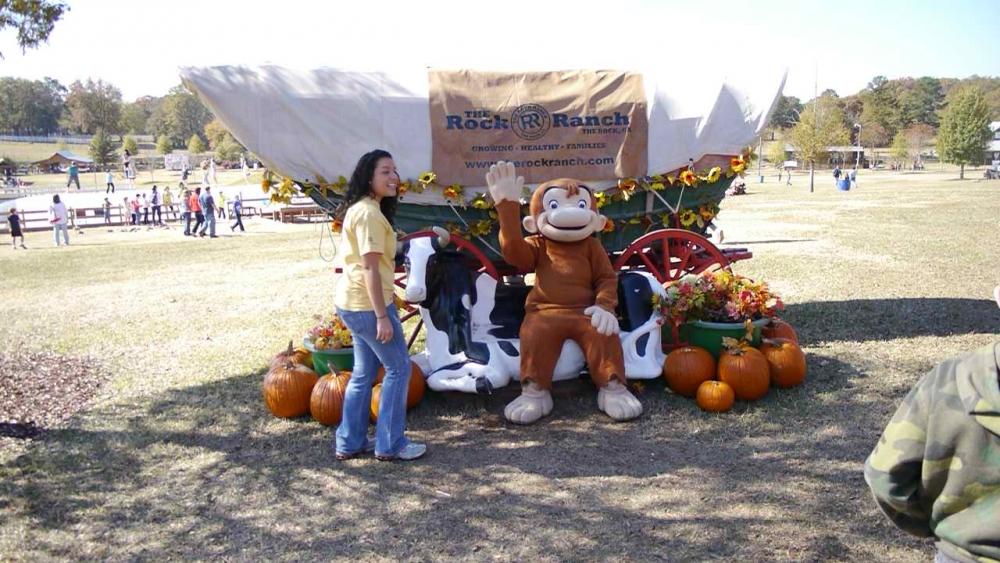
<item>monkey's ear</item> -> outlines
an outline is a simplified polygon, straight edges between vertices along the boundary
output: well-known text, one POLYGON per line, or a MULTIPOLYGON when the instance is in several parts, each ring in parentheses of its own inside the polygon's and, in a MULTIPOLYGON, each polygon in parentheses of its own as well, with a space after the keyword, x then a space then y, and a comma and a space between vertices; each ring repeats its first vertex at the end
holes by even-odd
POLYGON ((600 232, 604 229, 607 224, 609 220, 608 218, 595 212, 591 224, 594 232, 600 232))
POLYGON ((534 216, 528 215, 523 218, 522 223, 525 230, 530 233, 534 234, 538 232, 536 221, 534 216))

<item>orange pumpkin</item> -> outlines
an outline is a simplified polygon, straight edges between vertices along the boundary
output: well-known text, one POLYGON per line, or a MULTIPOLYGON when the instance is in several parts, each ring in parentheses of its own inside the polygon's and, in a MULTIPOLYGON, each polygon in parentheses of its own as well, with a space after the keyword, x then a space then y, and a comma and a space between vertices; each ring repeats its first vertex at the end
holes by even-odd
POLYGON ((274 367, 282 364, 288 361, 308 367, 312 367, 311 353, 303 347, 294 348, 292 339, 290 340, 287 349, 277 354, 272 360, 270 367, 274 367))
POLYGON ((770 365, 770 380, 773 385, 780 388, 787 388, 799 385, 804 381, 806 373, 806 360, 805 355, 797 344, 790 340, 782 338, 765 339, 760 349, 770 365))
POLYGON ((268 408, 275 416, 288 418, 300 416, 309 413, 311 393, 314 386, 318 380, 317 374, 311 369, 305 366, 286 361, 285 363, 272 367, 267 374, 263 383, 263 394, 265 402, 268 408))
MULTIPOLYGON (((426 389, 426 382, 425 377, 421 369, 416 363, 411 361, 411 371, 409 379, 406 405, 407 409, 412 408, 421 402, 426 389)), ((376 386, 382 383, 385 373, 384 367, 380 366, 377 373, 376 380, 376 386)))
POLYGON ((674 350, 667 356, 663 369, 664 376, 669 386, 678 394, 689 397, 694 397, 700 385, 704 382, 714 378, 716 371, 716 362, 709 352, 699 347, 691 346, 685 346, 674 350))
POLYGON ((703 410, 710 412, 726 412, 733 406, 735 399, 734 391, 731 386, 724 382, 712 380, 708 380, 700 384, 697 390, 696 401, 699 407, 703 410))
POLYGON ((378 417, 379 409, 380 397, 382 385, 379 383, 373 387, 372 392, 370 406, 370 419, 372 422, 376 422, 378 417))
POLYGON ((310 412, 313 418, 322 424, 328 426, 337 424, 341 421, 345 391, 350 375, 348 371, 347 374, 335 374, 331 373, 319 378, 311 393, 310 404, 310 412))
POLYGON ((731 386, 737 398, 748 401, 757 400, 767 394, 770 382, 768 361, 760 351, 747 345, 728 346, 721 352, 718 364, 718 378, 731 386))
POLYGON ((799 343, 796 332, 790 324, 776 317, 772 317, 763 325, 761 332, 763 338, 785 338, 797 344, 799 343))

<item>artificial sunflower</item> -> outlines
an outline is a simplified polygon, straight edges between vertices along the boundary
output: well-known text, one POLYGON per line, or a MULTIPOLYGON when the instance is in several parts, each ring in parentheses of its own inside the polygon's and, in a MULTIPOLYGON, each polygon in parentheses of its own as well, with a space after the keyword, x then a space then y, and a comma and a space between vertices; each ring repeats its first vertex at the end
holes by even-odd
POLYGON ((712 168, 704 179, 709 183, 713 183, 717 181, 721 176, 722 172, 721 168, 717 166, 712 168))
POLYGON ((403 195, 409 191, 412 187, 408 179, 400 183, 397 188, 397 197, 403 195))
POLYGON ((436 174, 432 171, 428 171, 423 173, 419 177, 418 182, 425 187, 430 184, 435 182, 437 178, 436 174))
POLYGON ((710 206, 706 205, 700 207, 698 213, 701 218, 705 221, 710 221, 714 218, 715 214, 714 210, 710 208, 710 206))
POLYGON ((336 233, 340 233, 343 227, 343 223, 340 219, 336 219, 331 222, 330 226, 331 232, 336 233))
POLYGON ((679 220, 682 226, 686 227, 690 227, 698 220, 698 216, 695 212, 690 209, 684 209, 679 215, 679 220))
POLYGON ((449 186, 444 189, 442 193, 445 198, 449 200, 453 200, 460 201, 462 196, 463 190, 462 186, 456 183, 449 186))
POLYGON ((471 224, 469 228, 469 234, 473 236, 484 236, 489 234, 492 230, 493 222, 485 219, 483 220, 477 221, 471 224))
POLYGON ((604 226, 602 230, 603 233, 609 233, 614 232, 615 229, 614 220, 609 218, 606 221, 604 226))
POLYGON ((482 210, 486 210, 491 208, 492 206, 491 202, 486 197, 485 193, 480 193, 470 202, 471 206, 475 209, 482 210))
POLYGON ((744 171, 746 167, 746 161, 743 155, 739 155, 731 158, 730 166, 731 170, 735 173, 740 173, 744 171))
POLYGON ((688 169, 681 172, 680 176, 680 180, 684 185, 689 187, 693 186, 698 182, 698 178, 696 174, 692 171, 688 169))
POLYGON ((606 205, 609 201, 609 198, 606 192, 595 192, 594 196, 597 208, 599 209, 606 205))

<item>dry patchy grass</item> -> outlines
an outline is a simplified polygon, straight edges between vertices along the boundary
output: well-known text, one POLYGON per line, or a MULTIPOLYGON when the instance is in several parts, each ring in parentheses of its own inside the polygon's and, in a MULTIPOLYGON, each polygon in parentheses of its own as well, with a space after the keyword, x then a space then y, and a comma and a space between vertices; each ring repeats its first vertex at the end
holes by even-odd
POLYGON ((641 397, 647 413, 635 423, 613 424, 596 410, 593 389, 558 397, 553 416, 528 429, 504 424, 501 398, 430 395, 410 416, 410 433, 431 446, 428 458, 412 464, 335 463, 330 452, 330 431, 309 420, 274 420, 261 405, 259 383, 268 357, 331 305, 332 274, 318 252, 322 232, 315 226, 282 226, 255 219, 247 236, 189 241, 174 230, 130 233, 88 231, 69 249, 50 249, 48 233, 29 234, 30 253, 0 248, 5 316, 0 335, 9 346, 97 357, 113 377, 94 406, 1 463, 0 481, 0 552, 15 560, 55 559, 208 558, 293 560, 355 557, 376 560, 467 558, 481 560, 628 559, 927 560, 931 545, 898 532, 878 513, 861 476, 862 463, 901 397, 923 372, 947 356, 989 343, 1000 335, 1000 313, 988 296, 999 278, 1000 183, 952 182, 937 174, 861 176, 861 188, 844 195, 821 180, 817 194, 803 193, 801 175, 795 189, 751 183, 749 195, 724 201, 721 222, 729 242, 751 247, 756 258, 736 265, 737 271, 772 281, 789 303, 786 317, 798 328, 810 361, 807 384, 719 416, 702 413, 690 401, 665 393, 662 383, 647 383, 641 397))

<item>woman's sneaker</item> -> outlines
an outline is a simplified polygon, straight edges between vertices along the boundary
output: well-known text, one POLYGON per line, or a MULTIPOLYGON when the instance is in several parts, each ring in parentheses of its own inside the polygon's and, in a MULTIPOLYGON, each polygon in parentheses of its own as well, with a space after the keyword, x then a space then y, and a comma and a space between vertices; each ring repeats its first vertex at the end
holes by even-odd
POLYGON ((415 460, 425 455, 427 450, 426 445, 418 443, 412 442, 408 444, 395 455, 385 456, 376 454, 375 458, 381 461, 395 461, 393 460, 406 461, 415 460))
POLYGON ((357 457, 361 455, 374 452, 375 448, 375 438, 368 437, 362 451, 349 454, 341 453, 335 451, 335 456, 338 461, 346 461, 357 457))

